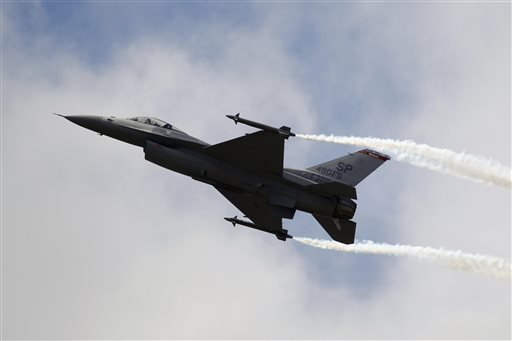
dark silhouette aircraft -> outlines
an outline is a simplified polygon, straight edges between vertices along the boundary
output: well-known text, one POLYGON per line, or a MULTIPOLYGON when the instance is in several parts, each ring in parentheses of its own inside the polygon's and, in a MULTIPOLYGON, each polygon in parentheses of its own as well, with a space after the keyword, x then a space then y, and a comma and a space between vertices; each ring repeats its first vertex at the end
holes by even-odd
POLYGON ((356 186, 390 157, 377 152, 366 149, 311 167, 306 170, 283 168, 284 140, 295 135, 288 126, 276 128, 242 118, 238 115, 226 115, 236 123, 241 123, 260 129, 260 131, 214 145, 208 144, 187 134, 171 124, 152 117, 123 118, 92 116, 62 116, 74 123, 96 132, 143 148, 146 160, 168 169, 185 175, 214 187, 246 216, 250 221, 240 220, 237 216, 225 219, 234 225, 238 224, 273 234, 279 239, 284 241, 288 238, 294 238, 282 226, 282 219, 293 219, 296 210, 311 213, 333 239, 341 243, 353 244, 355 236, 356 224, 352 219, 356 210, 356 186))

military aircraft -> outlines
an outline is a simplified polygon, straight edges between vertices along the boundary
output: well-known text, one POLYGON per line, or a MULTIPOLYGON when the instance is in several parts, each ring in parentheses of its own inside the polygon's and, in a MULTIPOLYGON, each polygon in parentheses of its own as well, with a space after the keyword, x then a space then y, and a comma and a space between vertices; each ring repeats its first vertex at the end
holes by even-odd
POLYGON ((226 116, 236 123, 242 123, 259 129, 259 131, 217 144, 211 145, 187 134, 175 126, 156 118, 150 117, 123 118, 94 116, 66 116, 57 114, 78 125, 96 132, 143 148, 146 160, 168 169, 190 177, 195 180, 211 185, 240 210, 249 221, 226 217, 227 221, 269 233, 284 241, 288 238, 293 238, 282 225, 282 219, 293 219, 296 210, 311 213, 333 239, 344 244, 353 244, 355 236, 356 224, 352 219, 358 206, 353 200, 357 199, 355 186, 386 161, 390 159, 388 156, 372 150, 366 149, 305 169, 283 168, 284 141, 295 135, 288 126, 277 128, 242 118, 239 114, 226 116))

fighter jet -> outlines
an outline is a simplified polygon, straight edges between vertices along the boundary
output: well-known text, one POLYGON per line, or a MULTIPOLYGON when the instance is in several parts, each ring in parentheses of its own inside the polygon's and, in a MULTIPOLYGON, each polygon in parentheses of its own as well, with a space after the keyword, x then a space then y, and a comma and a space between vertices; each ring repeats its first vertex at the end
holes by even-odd
POLYGON ((226 116, 236 123, 241 123, 259 129, 259 131, 217 144, 211 145, 192 136, 165 121, 151 117, 124 118, 93 116, 66 116, 57 114, 78 125, 109 137, 142 147, 147 161, 190 177, 195 180, 211 185, 236 207, 249 221, 240 219, 236 216, 224 218, 229 222, 273 234, 280 240, 284 241, 288 238, 293 238, 282 225, 282 219, 293 219, 296 210, 311 213, 333 240, 346 244, 353 244, 355 238, 356 224, 352 219, 356 210, 356 186, 390 157, 372 150, 366 149, 319 164, 306 169, 283 168, 283 161, 285 140, 295 135, 288 126, 277 128, 242 118, 239 114, 226 116))

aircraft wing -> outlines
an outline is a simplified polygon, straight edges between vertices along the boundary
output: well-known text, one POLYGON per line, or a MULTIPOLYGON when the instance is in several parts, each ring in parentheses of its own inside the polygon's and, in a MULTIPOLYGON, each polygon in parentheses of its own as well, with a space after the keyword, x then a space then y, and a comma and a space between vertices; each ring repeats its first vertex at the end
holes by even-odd
POLYGON ((204 148, 205 153, 219 159, 250 170, 264 171, 273 173, 278 175, 282 175, 283 169, 284 141, 284 137, 274 133, 266 131, 259 131, 254 133, 213 145, 204 148))
POLYGON ((262 199, 251 197, 221 188, 216 187, 217 190, 225 197, 256 225, 263 227, 276 232, 282 232, 282 219, 284 218, 291 219, 295 213, 295 209, 287 208, 270 204, 266 201, 262 199))

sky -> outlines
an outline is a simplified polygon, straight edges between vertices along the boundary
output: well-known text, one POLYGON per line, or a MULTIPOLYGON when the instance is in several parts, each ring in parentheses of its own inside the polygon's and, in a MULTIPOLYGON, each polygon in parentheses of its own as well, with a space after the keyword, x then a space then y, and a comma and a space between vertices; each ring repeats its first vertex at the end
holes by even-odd
MULTIPOLYGON (((406 139, 491 158, 511 167, 511 4, 506 2, 243 2, 2 2, 1 142, 2 150, 2 262, 1 337, 8 339, 93 339, 212 338, 235 339, 511 339, 511 282, 449 269, 413 259, 338 253, 315 249, 250 229, 233 227, 222 219, 240 212, 210 187, 144 161, 142 149, 90 132, 50 113, 158 117, 209 143, 218 143, 254 130, 229 122, 224 115, 241 112, 243 116, 275 126, 288 125, 296 132, 406 139)), ((511 192, 390 160, 358 186, 357 238, 486 254, 511 259, 511 192)), ((286 143, 285 166, 303 168, 358 150, 353 147, 290 139, 286 143)), ((312 217, 298 212, 294 220, 283 222, 292 235, 328 239, 327 235, 312 217)))

